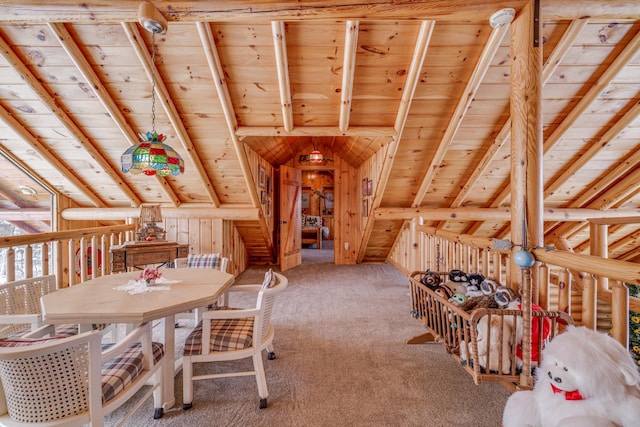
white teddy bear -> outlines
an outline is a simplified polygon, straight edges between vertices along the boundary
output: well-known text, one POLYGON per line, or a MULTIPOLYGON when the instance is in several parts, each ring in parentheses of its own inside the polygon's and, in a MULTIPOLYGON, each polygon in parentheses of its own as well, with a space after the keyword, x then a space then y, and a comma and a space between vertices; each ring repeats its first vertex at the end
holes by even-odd
POLYGON ((555 337, 543 350, 541 366, 536 370, 536 381, 533 390, 515 392, 507 401, 503 415, 503 427, 565 427, 569 426, 592 427, 640 427, 640 375, 637 367, 627 350, 617 341, 606 334, 594 331, 585 327, 569 326, 566 331, 555 337))

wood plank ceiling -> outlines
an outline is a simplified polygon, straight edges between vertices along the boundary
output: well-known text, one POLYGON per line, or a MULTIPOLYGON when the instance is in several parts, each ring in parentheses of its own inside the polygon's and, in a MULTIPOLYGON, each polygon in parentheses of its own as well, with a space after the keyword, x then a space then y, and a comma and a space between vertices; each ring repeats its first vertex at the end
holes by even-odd
MULTIPOLYGON (((136 24, 139 2, 3 1, 0 7, 0 150, 48 186, 85 207, 128 207, 154 201, 169 206, 254 206, 244 146, 251 148, 275 167, 286 163, 311 143, 330 150, 356 168, 381 149, 393 143, 394 159, 386 180, 381 183, 377 216, 361 260, 383 261, 402 226, 407 208, 501 208, 510 206, 510 40, 508 27, 490 28, 488 16, 507 6, 519 11, 528 1, 355 1, 343 6, 339 1, 286 2, 282 1, 153 1, 170 25, 167 33, 156 37, 157 53, 155 66, 151 60, 151 35, 136 24), (119 155, 138 140, 137 133, 150 130, 151 72, 156 74, 156 127, 183 156, 188 173, 164 179, 121 174, 119 155)), ((636 1, 546 0, 541 2, 543 55, 544 206, 548 209, 605 209, 613 217, 640 213, 640 3, 636 1)), ((450 231, 505 238, 509 221, 498 214, 482 220, 436 218, 428 223, 450 231)), ((610 257, 640 261, 640 225, 634 219, 609 227, 610 257)), ((546 221, 546 237, 581 252, 590 250, 588 223, 546 221)), ((0 184, 3 211, 36 206, 17 190, 21 183, 4 167, 0 184)))

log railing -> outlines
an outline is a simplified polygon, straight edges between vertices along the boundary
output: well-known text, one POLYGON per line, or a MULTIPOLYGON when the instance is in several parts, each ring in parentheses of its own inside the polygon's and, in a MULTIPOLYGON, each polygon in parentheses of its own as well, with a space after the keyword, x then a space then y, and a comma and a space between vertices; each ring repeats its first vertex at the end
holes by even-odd
MULTIPOLYGON (((629 339, 629 310, 640 312, 640 299, 629 296, 627 284, 640 284, 640 271, 639 264, 596 256, 577 254, 561 250, 549 250, 540 248, 531 250, 537 261, 533 269, 532 301, 547 309, 552 305, 573 316, 575 322, 595 329, 599 326, 597 322, 598 305, 611 304, 611 329, 606 331, 628 348, 629 339), (571 293, 579 295, 577 302, 570 298, 571 293), (553 286, 558 287, 558 292, 549 292, 553 286)), ((512 273, 511 250, 502 248, 494 239, 457 234, 421 225, 413 220, 399 237, 387 261, 407 275, 415 271, 448 271, 452 269, 460 269, 467 272, 479 272, 515 289, 520 280, 520 272, 512 273)))
POLYGON ((110 262, 109 255, 111 246, 121 244, 134 238, 134 224, 103 227, 99 227, 65 231, 15 236, 8 236, 0 238, 0 251, 4 251, 6 282, 32 277, 36 274, 42 275, 55 274, 58 288, 69 286, 103 275, 110 274, 110 262), (15 255, 19 251, 25 255, 17 259, 15 255), (38 260, 38 265, 34 266, 34 259, 38 260), (16 272, 20 273, 21 277, 16 277, 16 272), (33 253, 39 254, 36 258, 33 253))

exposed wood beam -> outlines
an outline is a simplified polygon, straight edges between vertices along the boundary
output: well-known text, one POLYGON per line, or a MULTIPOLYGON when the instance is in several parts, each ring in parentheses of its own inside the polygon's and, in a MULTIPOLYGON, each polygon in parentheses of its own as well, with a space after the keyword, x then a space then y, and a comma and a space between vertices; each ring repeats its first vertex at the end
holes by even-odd
POLYGON ((237 125, 233 106, 220 61, 217 51, 214 38, 209 24, 205 23, 196 23, 198 30, 208 63, 223 111, 231 139, 243 173, 250 198, 254 207, 260 207, 260 201, 252 177, 251 169, 243 145, 236 136, 235 132, 237 125))
MULTIPOLYGON (((400 2, 396 0, 366 0, 345 2, 336 0, 306 1, 295 2, 279 0, 265 1, 239 0, 224 2, 205 2, 193 0, 157 0, 153 3, 169 22, 224 21, 245 21, 249 19, 258 22, 277 19, 290 20, 321 19, 410 19, 450 21, 487 21, 497 8, 511 7, 519 11, 527 0, 513 0, 501 1, 498 6, 494 0, 429 0, 400 2)), ((106 22, 137 21, 138 0, 123 0, 118 2, 61 0, 43 0, 26 2, 22 0, 3 0, 0 10, 0 22, 26 23, 31 22, 83 22, 87 23, 106 22)), ((543 16, 548 19, 567 20, 585 17, 620 19, 638 19, 640 15, 640 4, 635 0, 554 0, 545 2, 542 6, 543 16)))
MULTIPOLYGON (((0 120, 20 138, 30 146, 62 176, 78 189, 94 206, 101 207, 107 206, 107 203, 96 194, 93 188, 74 172, 72 168, 55 154, 40 138, 34 135, 27 129, 9 112, 0 105, 0 120)), ((5 147, 1 147, 3 151, 8 151, 5 147)))
POLYGON ((411 206, 414 207, 421 205, 427 192, 441 165, 460 125, 464 118, 466 113, 474 98, 475 94, 483 79, 504 37, 507 33, 509 29, 508 24, 494 29, 491 34, 484 47, 483 51, 465 88, 461 96, 458 100, 456 107, 432 160, 424 176, 411 206))
POLYGON ((280 98, 284 128, 287 133, 293 131, 293 117, 291 92, 289 78, 289 74, 285 33, 285 23, 282 21, 275 21, 271 22, 274 45, 277 71, 280 94, 280 98))
POLYGON ((640 31, 638 31, 633 39, 630 41, 606 70, 594 83, 580 100, 553 132, 544 142, 544 150, 545 154, 558 143, 565 134, 576 122, 583 114, 594 100, 600 97, 613 80, 618 74, 636 55, 640 48, 640 31))
MULTIPOLYGON (((246 187, 253 206, 257 211, 257 218, 260 230, 269 254, 274 254, 274 243, 265 218, 262 213, 261 204, 255 184, 256 180, 253 179, 250 165, 247 156, 244 145, 238 138, 235 133, 237 126, 237 121, 235 117, 233 106, 219 56, 217 50, 210 23, 197 22, 196 24, 205 53, 209 67, 223 112, 231 140, 233 144, 244 178, 246 187)), ((282 33, 284 43, 284 30, 282 33)))
POLYGON ((355 68, 359 23, 358 21, 346 21, 345 39, 344 54, 342 76, 341 101, 339 120, 339 127, 342 132, 346 132, 349 127, 353 88, 355 72, 355 68))
POLYGON ((156 94, 175 130, 178 138, 194 166, 205 191, 212 203, 216 206, 220 206, 220 201, 215 191, 212 181, 208 175, 186 129, 160 74, 150 55, 147 47, 138 29, 137 24, 131 23, 121 23, 132 46, 150 81, 155 81, 155 86, 156 94))
MULTIPOLYGON (((424 20, 437 19, 441 21, 480 21, 487 22, 492 13, 498 8, 512 7, 518 11, 527 0, 504 0, 497 7, 494 0, 429 0, 401 2, 394 0, 357 0, 346 3, 336 0, 311 0, 294 2, 279 0, 254 1, 246 0, 207 2, 192 0, 155 0, 154 5, 168 21, 192 22, 213 21, 245 21, 249 19, 255 22, 278 20, 295 21, 312 19, 316 20, 355 19, 417 19, 424 20)), ((103 22, 136 22, 139 1, 131 0, 121 0, 116 3, 93 0, 80 3, 70 0, 32 1, 25 5, 25 1, 7 0, 0 7, 0 21, 20 23, 53 21, 84 22, 90 23, 103 22)))
POLYGON ((47 209, 37 208, 22 208, 18 209, 0 209, 0 220, 9 221, 52 221, 52 214, 51 210, 47 209))
MULTIPOLYGON (((380 206, 396 156, 397 151, 406 122, 410 105, 414 97, 415 91, 424 62, 435 23, 434 21, 423 21, 416 41, 402 96, 396 117, 394 128, 398 135, 387 145, 387 150, 380 173, 377 179, 377 183, 375 193, 370 207, 371 213, 380 206)), ((375 220, 374 216, 370 213, 366 221, 357 258, 358 263, 362 261, 364 257, 367 245, 372 233, 375 220)))
MULTIPOLYGON (((510 221, 512 209, 508 207, 496 208, 426 208, 422 207, 400 208, 383 208, 377 207, 373 213, 376 219, 385 220, 409 220, 421 216, 426 219, 436 221, 446 220, 459 221, 510 221)), ((618 218, 627 218, 636 216, 640 214, 640 209, 616 209, 606 210, 570 208, 543 208, 542 213, 544 221, 582 222, 603 219, 614 221, 618 218)))
POLYGON ((56 197, 61 195, 60 191, 55 187, 53 186, 23 161, 15 156, 12 152, 8 151, 5 147, 0 144, 0 154, 10 161, 14 165, 24 173, 40 185, 53 196, 56 197))
POLYGON ((637 247, 626 252, 618 257, 617 259, 624 261, 639 262, 635 260, 637 259, 636 258, 640 257, 640 246, 637 247))
MULTIPOLYGON (((605 72, 601 75, 591 87, 553 132, 544 142, 544 152, 545 154, 555 146, 562 138, 566 132, 570 129, 586 110, 592 102, 600 96, 610 84, 617 75, 633 58, 640 48, 640 30, 632 40, 623 50, 609 66, 605 72)), ((509 191, 510 187, 508 184, 497 198, 497 203, 502 204, 506 202, 509 196, 509 191)))
MULTIPOLYGON (((48 25, 50 29, 56 36, 59 42, 84 78, 95 95, 102 104, 129 143, 133 145, 138 142, 138 138, 137 134, 131 127, 122 113, 121 110, 112 97, 83 54, 71 35, 63 24, 57 24, 53 23, 48 25)), ((155 179, 167 197, 175 207, 179 205, 179 200, 175 192, 171 187, 168 180, 155 174, 155 179)), ((127 189, 126 194, 134 205, 140 205, 142 202, 138 196, 123 182, 127 189)), ((117 171, 118 179, 121 174, 117 171)))
MULTIPOLYGON (((194 218, 208 218, 241 221, 257 221, 259 218, 259 208, 249 207, 223 207, 219 208, 203 207, 186 207, 182 204, 179 208, 165 207, 161 209, 163 218, 181 218, 185 219, 194 218)), ((129 218, 138 218, 140 215, 140 208, 70 208, 62 211, 62 218, 69 220, 125 220, 129 218)))
MULTIPOLYGON (((496 154, 510 138, 511 132, 511 119, 509 118, 503 126, 483 156, 483 157, 471 174, 452 203, 450 207, 457 207, 461 206, 473 189, 481 176, 483 176, 496 154)), ((580 32, 588 22, 587 18, 573 21, 563 35, 544 65, 542 78, 543 84, 548 81, 560 64, 573 44, 580 32)))
MULTIPOLYGON (((640 191, 640 169, 636 168, 619 181, 615 187, 603 192, 597 199, 589 203, 588 208, 593 209, 599 209, 606 210, 620 202, 621 200, 625 200, 629 195, 634 194, 640 191)), ((550 231, 550 234, 558 238, 563 238, 576 232, 585 226, 585 224, 578 225, 572 224, 564 224, 556 225, 556 228, 550 231)), ((580 202, 576 202, 572 204, 575 207, 581 206, 580 202)))
POLYGON ((571 48, 580 33, 590 20, 585 18, 573 20, 563 34, 561 38, 548 58, 543 68, 542 85, 546 84, 550 78, 564 59, 566 55, 571 48))
POLYGON ((546 198, 552 195, 555 191, 572 177, 581 168, 602 149, 607 146, 614 143, 617 137, 640 116, 640 102, 636 102, 636 104, 601 137, 594 141, 587 150, 575 159, 571 159, 571 163, 567 164, 563 171, 558 177, 553 179, 546 184, 544 192, 544 197, 546 198))
MULTIPOLYGON (((137 196, 124 182, 119 175, 104 158, 97 148, 67 113, 54 97, 50 95, 41 82, 18 57, 0 34, 0 54, 33 91, 38 98, 82 146, 92 158, 127 196, 136 201, 137 196)), ((40 146, 38 150, 42 156, 50 162, 58 163, 56 167, 63 163, 45 144, 31 134, 29 130, 16 131, 17 120, 12 117, 7 119, 12 125, 5 121, 15 132, 24 136, 24 132, 31 136, 26 138, 32 139, 31 144, 36 144, 40 146)), ((60 174, 64 176, 71 181, 97 206, 103 206, 104 202, 90 191, 87 183, 70 169, 59 170, 60 174)), ((18 127, 23 128, 22 123, 18 127)))
POLYGON ((617 166, 610 171, 603 177, 599 177, 573 202, 571 207, 579 207, 587 204, 599 194, 606 190, 610 186, 624 177, 628 173, 637 168, 638 163, 640 163, 640 151, 635 150, 628 156, 620 161, 617 166))
POLYGON ((239 137, 254 136, 342 136, 387 137, 391 138, 397 136, 398 132, 393 127, 378 127, 370 126, 350 127, 344 132, 337 127, 321 127, 299 126, 295 127, 292 131, 288 132, 283 127, 259 127, 239 126, 234 134, 239 137))
POLYGON ((604 224, 608 225, 623 224, 640 224, 640 216, 629 216, 631 217, 609 218, 595 218, 588 220, 594 224, 604 224))

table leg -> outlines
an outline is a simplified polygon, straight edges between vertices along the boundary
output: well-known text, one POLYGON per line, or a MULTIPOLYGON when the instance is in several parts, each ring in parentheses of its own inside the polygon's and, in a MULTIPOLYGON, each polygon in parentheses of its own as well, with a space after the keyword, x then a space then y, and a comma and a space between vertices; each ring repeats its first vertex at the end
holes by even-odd
POLYGON ((164 402, 164 409, 167 410, 175 405, 175 368, 174 364, 175 340, 175 315, 170 315, 162 319, 163 325, 163 341, 165 354, 163 370, 164 402))

